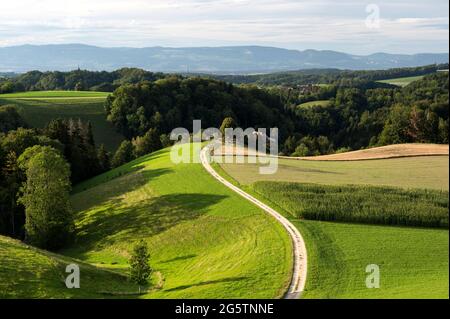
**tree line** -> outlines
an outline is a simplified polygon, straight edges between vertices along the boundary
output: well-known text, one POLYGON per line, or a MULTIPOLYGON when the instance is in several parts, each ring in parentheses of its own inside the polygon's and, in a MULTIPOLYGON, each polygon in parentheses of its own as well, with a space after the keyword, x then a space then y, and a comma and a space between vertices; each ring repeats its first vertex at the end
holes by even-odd
POLYGON ((213 78, 236 84, 255 84, 261 86, 279 86, 294 87, 298 85, 319 84, 329 84, 341 87, 352 87, 368 85, 374 85, 374 81, 403 77, 419 76, 434 73, 438 70, 448 70, 449 64, 443 64, 404 68, 396 68, 385 70, 363 70, 357 71, 334 69, 314 69, 273 73, 269 74, 247 75, 226 75, 210 76, 213 78))
POLYGON ((68 72, 61 72, 57 71, 49 72, 32 71, 12 77, 0 77, 0 93, 10 93, 28 91, 67 90, 90 91, 112 92, 121 85, 127 83, 137 83, 143 81, 154 81, 166 76, 161 73, 155 73, 135 68, 123 68, 112 72, 102 71, 101 72, 82 70, 76 70, 68 72))
POLYGON ((69 239, 72 228, 70 205, 68 200, 71 185, 97 175, 110 169, 110 155, 102 144, 97 148, 95 144, 90 123, 72 119, 54 119, 43 129, 29 128, 14 108, 10 106, 2 106, 0 110, 1 127, 0 136, 0 233, 24 240, 40 247, 55 249, 61 246, 69 239))

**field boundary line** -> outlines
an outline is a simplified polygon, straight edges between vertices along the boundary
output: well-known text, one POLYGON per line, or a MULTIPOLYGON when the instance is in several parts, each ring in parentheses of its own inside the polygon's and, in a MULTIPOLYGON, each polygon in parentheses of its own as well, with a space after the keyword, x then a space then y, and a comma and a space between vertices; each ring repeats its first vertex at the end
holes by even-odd
POLYGON ((212 144, 210 144, 201 150, 200 158, 203 166, 214 178, 230 189, 237 193, 257 206, 273 217, 283 226, 290 236, 293 244, 293 254, 294 260, 291 280, 287 291, 282 298, 287 299, 298 299, 305 288, 307 273, 307 254, 305 242, 299 230, 286 218, 270 207, 231 183, 217 173, 210 164, 210 155, 212 144))

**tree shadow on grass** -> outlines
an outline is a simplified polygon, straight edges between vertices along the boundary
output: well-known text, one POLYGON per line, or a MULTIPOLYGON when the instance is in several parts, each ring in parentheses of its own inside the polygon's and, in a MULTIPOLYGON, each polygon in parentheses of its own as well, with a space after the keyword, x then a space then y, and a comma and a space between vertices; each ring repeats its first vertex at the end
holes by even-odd
POLYGON ((152 198, 148 198, 131 205, 119 199, 114 199, 102 208, 84 219, 83 224, 77 235, 77 241, 76 245, 80 245, 84 251, 97 250, 111 246, 117 243, 123 243, 129 241, 134 241, 140 238, 149 238, 165 231, 185 221, 193 220, 208 212, 208 207, 216 204, 225 198, 225 196, 202 194, 171 194, 152 198))
POLYGON ((189 255, 187 255, 178 257, 171 259, 160 262, 161 263, 170 263, 185 260, 191 259, 197 257, 197 255, 193 254, 189 255))
MULTIPOLYGON (((96 186, 89 188, 89 192, 82 191, 78 193, 73 194, 71 198, 72 205, 75 211, 77 211, 77 219, 83 219, 89 214, 91 209, 95 209, 97 207, 116 205, 120 205, 121 201, 120 197, 141 188, 152 180, 161 176, 172 172, 172 169, 163 169, 143 170, 144 166, 140 165, 127 170, 124 174, 103 182, 96 186)), ((147 191, 150 192, 149 188, 147 191)))
POLYGON ((168 289, 164 290, 167 292, 170 292, 184 290, 190 288, 203 286, 221 283, 225 283, 234 282, 245 280, 248 278, 246 277, 228 277, 230 278, 225 278, 217 280, 206 281, 190 285, 184 285, 168 289))
POLYGON ((143 164, 151 160, 155 160, 166 155, 164 154, 168 150, 162 150, 147 155, 139 158, 135 160, 124 165, 92 178, 86 181, 81 182, 73 187, 72 196, 109 182, 137 172, 145 173, 148 178, 159 176, 161 172, 165 173, 171 171, 170 169, 166 169, 144 170, 147 166, 143 164))

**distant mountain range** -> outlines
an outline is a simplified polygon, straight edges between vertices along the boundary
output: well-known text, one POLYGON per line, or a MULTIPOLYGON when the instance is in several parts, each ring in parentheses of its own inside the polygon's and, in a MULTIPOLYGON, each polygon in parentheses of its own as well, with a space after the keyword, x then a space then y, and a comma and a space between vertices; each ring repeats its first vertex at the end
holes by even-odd
POLYGON ((401 67, 412 67, 440 63, 449 63, 449 53, 437 54, 426 53, 410 55, 379 53, 366 56, 354 55, 333 51, 304 50, 306 51, 289 50, 271 47, 250 46, 228 47, 170 48, 160 47, 138 48, 106 48, 76 44, 67 45, 27 45, 11 47, 0 47, 0 72, 24 72, 32 70, 47 71, 51 70, 68 71, 78 68, 92 70, 104 70, 109 71, 125 67, 135 67, 153 71, 189 73, 245 74, 318 68, 333 68, 355 70, 387 69, 401 67))

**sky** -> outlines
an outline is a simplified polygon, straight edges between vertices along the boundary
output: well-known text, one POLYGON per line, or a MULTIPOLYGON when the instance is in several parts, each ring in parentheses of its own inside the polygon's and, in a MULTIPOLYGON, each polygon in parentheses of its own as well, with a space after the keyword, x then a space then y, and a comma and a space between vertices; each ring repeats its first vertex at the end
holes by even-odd
POLYGON ((138 47, 159 46, 182 47, 250 45, 272 46, 302 50, 308 49, 333 50, 356 54, 369 54, 377 52, 399 53, 448 52, 449 40, 449 0, 252 0, 42 0, 3 0, 0 9, 0 47, 28 44, 46 44, 79 43, 108 47, 138 47))

